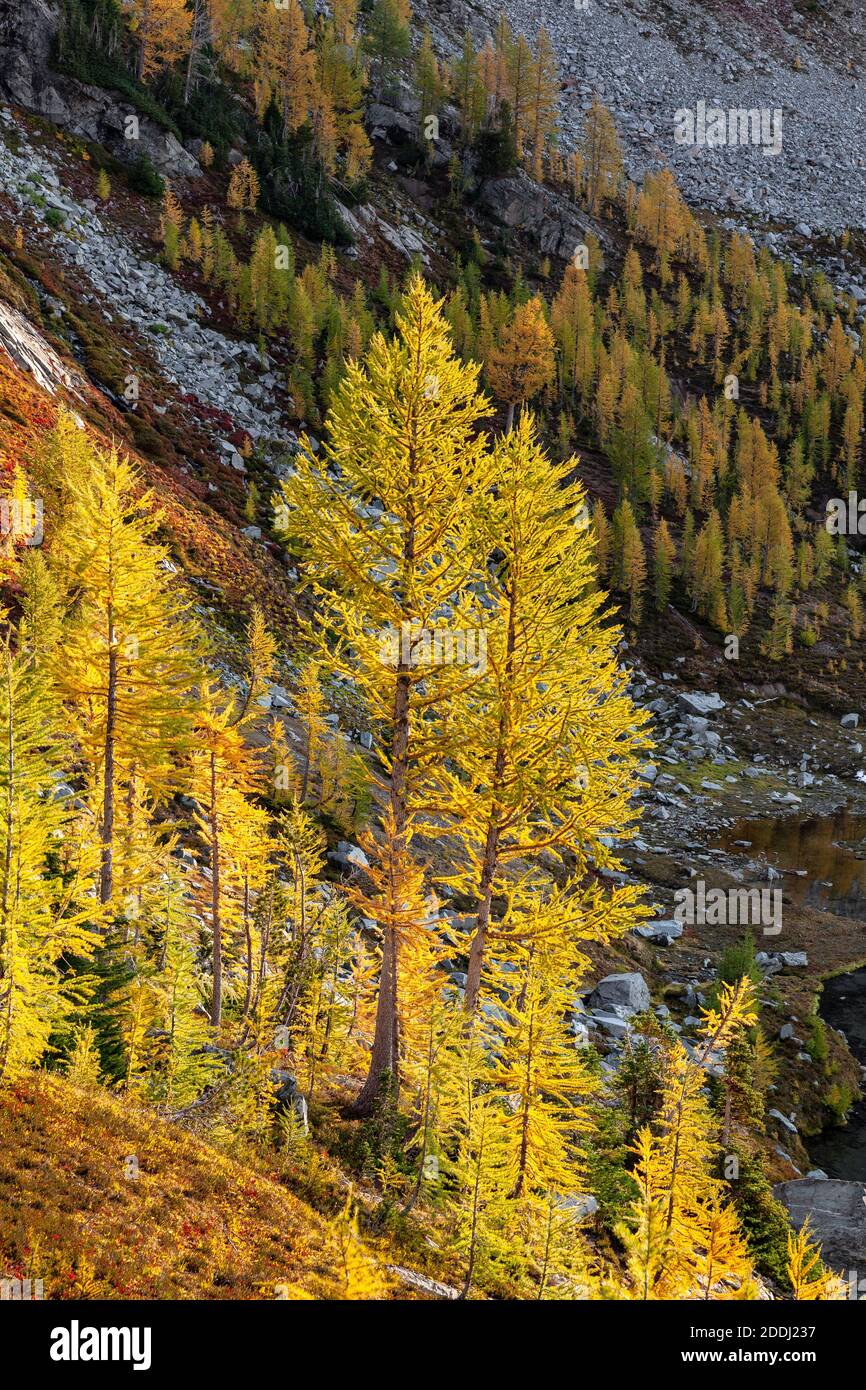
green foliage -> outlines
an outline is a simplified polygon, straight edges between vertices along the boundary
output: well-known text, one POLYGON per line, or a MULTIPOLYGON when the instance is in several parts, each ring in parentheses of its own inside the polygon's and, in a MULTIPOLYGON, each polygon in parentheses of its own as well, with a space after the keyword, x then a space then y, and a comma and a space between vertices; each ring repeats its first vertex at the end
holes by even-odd
POLYGON ((760 1154, 750 1155, 736 1150, 739 1166, 739 1176, 730 1182, 730 1190, 749 1249, 759 1270, 774 1279, 784 1288, 788 1288, 787 1265, 788 1250, 787 1245, 790 1226, 785 1208, 774 1198, 771 1185, 765 1172, 760 1154))
POLYGON ((284 137, 281 131, 281 119, 273 107, 265 115, 263 127, 252 159, 261 184, 260 202, 263 209, 307 236, 339 245, 347 245, 352 241, 341 218, 325 172, 315 152, 310 131, 305 127, 295 135, 284 137))
POLYGON ((746 976, 754 984, 759 984, 762 978, 762 973, 756 959, 755 942, 751 934, 746 934, 742 941, 726 948, 719 963, 718 980, 724 984, 733 984, 746 976))
POLYGON ((131 191, 139 193, 152 197, 162 197, 165 190, 165 183, 154 167, 148 155, 143 154, 127 167, 127 182, 131 191))
POLYGON ((503 102, 498 121, 494 124, 485 126, 479 130, 474 143, 474 148, 477 160, 479 177, 500 177, 514 170, 517 163, 517 151, 513 120, 508 103, 503 102))
POLYGON ((806 1050, 810 1055, 815 1063, 827 1071, 829 1060, 829 1046, 826 1026, 823 1019, 817 1013, 809 1021, 809 1035, 806 1041, 806 1050))
POLYGON ((845 1081, 835 1081, 829 1087, 823 1098, 832 1115, 834 1123, 840 1125, 844 1124, 848 1113, 855 1100, 855 1093, 851 1085, 845 1081))
POLYGON ((396 77, 401 63, 408 57, 411 47, 409 28, 402 18, 397 0, 373 0, 365 28, 365 48, 370 58, 377 90, 380 94, 396 77))
POLYGON ((198 138, 209 142, 214 152, 214 168, 224 168, 228 151, 236 144, 242 135, 250 136, 254 134, 253 121, 245 119, 243 110, 227 81, 209 80, 204 76, 200 77, 190 94, 188 101, 184 101, 184 81, 180 73, 168 70, 160 76, 155 92, 183 139, 198 138))
POLYGON ((181 133, 179 127, 152 93, 131 75, 121 7, 116 0, 63 0, 53 59, 55 68, 83 82, 118 92, 130 102, 140 114, 147 116, 180 139, 181 133))
POLYGON ((636 1186, 628 1170, 628 1148, 622 1114, 618 1109, 598 1108, 594 1116, 595 1126, 591 1140, 587 1145, 585 1157, 588 1190, 595 1196, 599 1204, 599 1219, 608 1231, 613 1231, 624 1218, 636 1195, 636 1186))
POLYGON ((626 1143, 632 1143, 639 1129, 652 1120, 660 1098, 664 1057, 663 1046, 660 1040, 660 1029, 654 1014, 635 1019, 635 1030, 644 1028, 648 1031, 630 1031, 626 1038, 614 1088, 621 1103, 626 1143))

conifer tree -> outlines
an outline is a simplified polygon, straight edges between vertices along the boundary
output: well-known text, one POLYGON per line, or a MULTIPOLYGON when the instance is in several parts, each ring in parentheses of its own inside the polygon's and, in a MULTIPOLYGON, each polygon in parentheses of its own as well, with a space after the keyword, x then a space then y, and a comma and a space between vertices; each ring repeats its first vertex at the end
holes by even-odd
POLYGON ((263 871, 263 856, 267 854, 266 814, 250 802, 249 796, 257 787, 262 770, 257 756, 244 739, 244 730, 257 717, 256 705, 273 674, 274 644, 260 610, 254 609, 249 622, 246 668, 246 690, 242 699, 233 693, 227 698, 214 678, 203 672, 200 687, 195 760, 193 772, 196 797, 203 811, 196 819, 199 831, 208 847, 213 981, 210 1022, 217 1029, 222 1021, 225 914, 233 899, 235 917, 239 895, 244 916, 249 912, 248 885, 252 865, 263 871))
POLYGON ((646 558, 640 533, 630 502, 622 500, 614 513, 612 529, 613 581, 616 588, 629 596, 629 619, 635 625, 639 624, 642 615, 643 589, 646 576, 646 558))
POLYGON ((504 1176, 511 1201, 532 1194, 555 1193, 565 1196, 578 1190, 581 1177, 579 1143, 591 1126, 585 1103, 595 1088, 591 1073, 564 1025, 568 1004, 586 958, 578 956, 573 941, 574 923, 569 923, 562 896, 556 894, 546 903, 535 895, 521 903, 516 895, 505 916, 504 929, 508 965, 517 966, 499 979, 506 994, 496 1084, 509 1101, 502 1114, 504 1176), (518 943, 524 934, 523 913, 534 918, 528 944, 509 949, 512 932, 518 943))
POLYGON ((678 1041, 669 1044, 658 1115, 653 1130, 645 1126, 636 1140, 638 1197, 621 1232, 626 1245, 631 1297, 650 1298, 710 1297, 715 1284, 729 1282, 735 1295, 750 1297, 751 1264, 733 1211, 724 1205, 723 1183, 712 1175, 712 1160, 715 1150, 713 1118, 704 1094, 704 1064, 722 1055, 740 1029, 753 1023, 751 981, 744 979, 734 986, 722 985, 717 1008, 707 1010, 703 1027, 704 1043, 692 1059, 678 1041))
MULTIPOLYGON (((595 586, 592 533, 586 525, 582 487, 572 480, 573 459, 555 466, 538 443, 533 419, 524 415, 516 429, 498 441, 494 457, 497 496, 488 502, 478 542, 497 559, 483 588, 487 669, 483 679, 451 706, 450 716, 463 754, 453 773, 443 765, 434 774, 442 790, 431 797, 440 815, 445 813, 463 844, 469 870, 454 876, 462 891, 476 898, 464 1005, 471 1015, 477 1008, 488 936, 496 930, 490 911, 509 863, 529 863, 541 853, 562 854, 567 848, 578 855, 578 872, 587 848, 605 857, 600 839, 616 824, 621 834, 630 821, 628 806, 641 738, 633 707, 623 694, 616 672, 614 634, 601 620, 602 597, 595 586)), ((610 927, 615 930, 623 905, 609 903, 610 927)))
POLYGON ((408 0, 374 0, 365 29, 365 47, 369 56, 376 95, 381 97, 389 82, 393 80, 403 60, 408 56, 410 49, 409 19, 410 15, 408 0))
POLYGON ((87 894, 96 864, 85 825, 73 825, 73 812, 58 793, 64 739, 57 718, 57 698, 46 670, 35 664, 27 627, 20 633, 16 651, 5 611, 0 656, 0 963, 0 1079, 40 1062, 53 1029, 60 1029, 74 1008, 64 967, 64 955, 91 956, 96 940, 89 927, 96 915, 87 894))
POLYGON ((137 42, 136 77, 140 82, 178 61, 188 49, 192 17, 182 0, 129 0, 130 28, 137 42))
POLYGON ((613 200, 616 196, 623 169, 623 161, 615 122, 596 94, 584 120, 581 154, 586 188, 590 211, 596 216, 601 210, 604 202, 613 200))
POLYGON ((517 307, 486 362, 488 380, 493 393, 508 405, 507 432, 512 427, 515 406, 531 399, 550 383, 555 373, 554 352, 554 340, 540 299, 532 298, 517 307))
POLYGON ((653 457, 648 419, 637 387, 630 383, 625 388, 620 402, 617 422, 611 434, 607 449, 613 471, 619 485, 620 493, 636 506, 647 499, 653 457))
POLYGON ((596 562, 599 576, 602 580, 608 576, 611 560, 611 530, 601 499, 597 499, 593 506, 592 520, 596 549, 596 562))
POLYGON ((796 1233, 788 1232, 788 1276, 794 1301, 818 1301, 835 1300, 845 1297, 846 1287, 843 1279, 822 1267, 819 1248, 813 1242, 810 1224, 808 1218, 796 1233))
POLYGON ((464 144, 473 140, 485 117, 486 98, 480 66, 470 33, 465 31, 460 56, 454 60, 449 73, 451 94, 460 116, 460 136, 464 144))
POLYGON ((229 181, 226 200, 229 207, 239 211, 248 210, 255 211, 260 194, 260 187, 258 177, 248 160, 244 158, 233 169, 229 181))
POLYGON ((669 604, 672 584, 672 574, 676 556, 676 550, 666 522, 663 517, 659 522, 655 532, 653 552, 653 569, 655 605, 657 612, 663 613, 669 604))
POLYGON ((151 493, 143 489, 133 464, 113 450, 107 453, 91 451, 89 475, 74 478, 60 549, 52 551, 52 562, 67 588, 69 616, 62 653, 56 662, 58 689, 71 706, 74 735, 84 766, 90 794, 96 804, 102 850, 99 896, 103 904, 112 899, 115 819, 119 789, 138 776, 152 799, 158 801, 177 781, 177 752, 184 746, 190 730, 191 661, 195 638, 187 601, 165 573, 166 550, 154 539, 160 520, 151 493))
MULTIPOLYGON (((441 312, 418 277, 411 281, 396 320, 397 336, 390 342, 375 334, 363 363, 350 363, 331 404, 327 445, 317 454, 302 445, 295 476, 284 486, 287 526, 300 546, 305 574, 337 639, 331 651, 323 625, 309 635, 331 668, 355 684, 377 731, 387 772, 386 791, 397 837, 407 836, 410 815, 429 768, 440 764, 455 740, 432 715, 480 677, 478 657, 449 647, 456 660, 438 661, 436 642, 446 640, 448 626, 476 634, 481 626, 474 606, 461 597, 474 570, 472 536, 477 506, 493 476, 485 439, 474 431, 489 409, 477 389, 477 368, 455 360, 441 312), (443 604, 452 611, 450 623, 440 617, 443 604), (382 510, 366 505, 369 497, 379 498, 382 510)), ((368 1082, 357 1104, 371 1108, 394 1064, 398 989, 393 933, 385 933, 376 1028, 368 1082)))
POLYGON ((718 605, 722 590, 722 581, 724 561, 723 539, 720 519, 714 507, 697 538, 690 580, 690 589, 693 601, 692 607, 709 619, 718 613, 718 605))
POLYGON ((542 25, 539 33, 531 87, 530 110, 533 177, 540 182, 543 175, 543 155, 546 141, 551 133, 555 124, 559 91, 559 82, 555 56, 549 36, 542 25))

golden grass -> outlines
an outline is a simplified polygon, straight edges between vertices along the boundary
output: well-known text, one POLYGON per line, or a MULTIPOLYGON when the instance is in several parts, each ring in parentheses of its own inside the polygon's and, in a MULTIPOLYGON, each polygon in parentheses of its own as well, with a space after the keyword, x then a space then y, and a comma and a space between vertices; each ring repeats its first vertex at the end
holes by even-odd
POLYGON ((45 1073, 30 1073, 0 1090, 0 1277, 43 1279, 45 1299, 242 1299, 341 1296, 340 1257, 326 1220, 265 1175, 234 1161, 143 1108, 98 1089, 80 1089, 45 1073), (127 1157, 136 1156, 139 1177, 125 1177, 127 1157))

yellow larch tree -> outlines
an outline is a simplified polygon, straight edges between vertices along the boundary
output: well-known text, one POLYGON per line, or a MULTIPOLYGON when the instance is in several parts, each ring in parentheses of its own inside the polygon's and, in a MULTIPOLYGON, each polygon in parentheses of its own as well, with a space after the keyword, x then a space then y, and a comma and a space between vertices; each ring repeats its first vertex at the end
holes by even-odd
POLYGON ((99 825, 102 853, 99 893, 102 904, 112 900, 115 821, 119 791, 137 776, 152 801, 157 802, 177 783, 177 755, 188 743, 191 728, 192 662, 196 641, 190 602, 165 571, 166 549, 155 540, 161 516, 132 463, 118 452, 91 449, 89 474, 74 476, 66 518, 51 560, 65 589, 68 617, 65 642, 56 662, 57 686, 72 711, 72 727, 99 825))
POLYGON ((516 405, 531 400, 553 380, 555 373, 554 340, 542 302, 537 296, 517 306, 485 363, 488 381, 494 394, 508 406, 506 430, 511 430, 516 405))
MULTIPOLYGON (((590 849, 600 863, 612 863, 601 837, 626 834, 633 820, 629 804, 636 782, 642 720, 623 689, 616 662, 617 632, 601 620, 602 597, 596 586, 593 536, 582 486, 573 479, 575 460, 553 464, 539 443, 533 419, 527 414, 514 431, 498 440, 494 456, 497 493, 488 502, 476 544, 496 557, 480 595, 485 614, 486 668, 484 679, 451 706, 450 716, 462 752, 455 771, 440 764, 433 804, 460 836, 467 862, 453 880, 475 899, 465 1004, 470 1015, 477 1007, 493 901, 509 865, 547 854, 576 853, 579 873, 590 849)), ((624 925, 634 904, 633 894, 628 906, 609 903, 611 929, 624 925)))
MULTIPOLYGON (((377 750, 386 770, 385 787, 397 837, 406 837, 410 814, 427 773, 457 747, 453 735, 434 715, 480 678, 477 604, 466 591, 476 563, 471 541, 477 510, 494 474, 486 440, 477 427, 490 408, 478 391, 478 367, 456 360, 441 310, 418 276, 404 294, 393 340, 375 334, 362 362, 349 362, 329 408, 327 444, 316 454, 302 439, 294 477, 283 486, 284 524, 298 550, 305 579, 319 602, 324 620, 310 630, 310 640, 333 670, 354 684, 377 733, 377 750)), ((371 1106, 393 1064, 397 1001, 397 970, 391 933, 386 934, 370 1076, 358 1105, 371 1106)))
POLYGON ((622 155, 614 119, 595 94, 591 105, 584 118, 582 144, 579 152, 590 211, 597 215, 606 201, 613 201, 617 194, 623 170, 622 155))
POLYGON ((129 0, 130 28, 137 41, 136 74, 139 81, 151 77, 163 68, 174 64, 189 51, 193 15, 182 0, 129 0))

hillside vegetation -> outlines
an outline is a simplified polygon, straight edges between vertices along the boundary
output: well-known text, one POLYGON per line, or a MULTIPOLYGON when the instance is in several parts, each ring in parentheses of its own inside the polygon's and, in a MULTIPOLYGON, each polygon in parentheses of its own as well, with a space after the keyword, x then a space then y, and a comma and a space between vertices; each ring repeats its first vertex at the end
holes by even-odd
MULTIPOLYGON (((634 667, 679 662, 703 685, 717 668, 748 693, 781 674, 800 701, 836 711, 862 691, 863 588, 857 535, 826 525, 825 501, 859 484, 866 380, 857 297, 688 205, 667 167, 628 178, 616 119, 596 96, 567 147, 552 43, 507 22, 445 54, 399 0, 341 1, 326 12, 215 0, 66 0, 44 8, 46 58, 27 49, 32 94, 0 123, 0 461, 5 478, 0 626, 0 1251, 8 1277, 43 1278, 48 1297, 480 1297, 641 1300, 840 1296, 807 1227, 793 1233, 770 1185, 794 1161, 772 1138, 780 997, 749 936, 665 991, 651 954, 679 936, 623 857, 639 839, 667 734, 634 667)), ((822 1041, 810 1114, 843 1114, 855 1096, 838 1046, 822 1041)), ((727 754, 681 774, 705 791, 727 754)))

